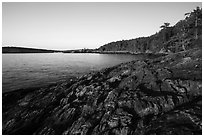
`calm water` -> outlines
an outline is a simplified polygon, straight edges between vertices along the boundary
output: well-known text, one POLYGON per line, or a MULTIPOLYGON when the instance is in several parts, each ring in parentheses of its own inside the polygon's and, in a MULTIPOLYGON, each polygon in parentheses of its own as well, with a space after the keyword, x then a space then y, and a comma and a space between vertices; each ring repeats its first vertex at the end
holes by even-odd
POLYGON ((36 54, 2 54, 2 80, 3 92, 7 92, 18 89, 32 87, 36 87, 48 85, 52 83, 60 82, 65 80, 71 76, 78 76, 93 70, 100 70, 100 69, 113 66, 123 62, 127 62, 136 59, 137 57, 133 55, 125 55, 119 54, 121 55, 111 54, 79 54, 81 53, 76 54, 50 53, 40 53, 36 54))

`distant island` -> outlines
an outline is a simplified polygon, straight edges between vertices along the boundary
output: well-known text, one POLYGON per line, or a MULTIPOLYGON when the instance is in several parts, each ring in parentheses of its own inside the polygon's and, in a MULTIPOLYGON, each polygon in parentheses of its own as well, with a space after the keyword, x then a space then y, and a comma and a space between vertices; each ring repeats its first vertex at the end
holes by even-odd
POLYGON ((54 50, 40 49, 31 48, 19 47, 2 47, 2 53, 51 53, 60 52, 62 51, 54 50))

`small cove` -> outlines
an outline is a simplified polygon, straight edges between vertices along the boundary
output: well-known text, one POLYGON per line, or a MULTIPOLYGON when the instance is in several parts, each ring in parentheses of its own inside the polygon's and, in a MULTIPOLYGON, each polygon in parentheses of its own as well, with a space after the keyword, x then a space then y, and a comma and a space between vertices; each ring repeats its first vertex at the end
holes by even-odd
POLYGON ((37 87, 49 85, 57 82, 64 81, 70 77, 74 76, 78 76, 82 75, 91 71, 95 71, 122 63, 134 60, 138 58, 136 55, 122 54, 104 54, 82 53, 65 53, 67 54, 59 53, 35 53, 27 54, 2 54, 2 92, 8 92, 24 88, 37 87))

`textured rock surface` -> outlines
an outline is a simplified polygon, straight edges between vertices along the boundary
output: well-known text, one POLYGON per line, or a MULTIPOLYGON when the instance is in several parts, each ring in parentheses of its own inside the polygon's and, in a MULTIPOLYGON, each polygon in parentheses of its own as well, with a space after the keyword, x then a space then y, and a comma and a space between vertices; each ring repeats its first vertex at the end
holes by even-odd
POLYGON ((27 91, 21 91, 3 94, 3 123, 2 121, 3 134, 62 134, 66 135, 87 134, 95 134, 99 135, 114 134, 196 134, 202 134, 202 62, 201 58, 202 54, 201 50, 197 49, 190 50, 153 59, 137 60, 102 70, 98 72, 94 72, 68 82, 59 84, 44 88, 27 91))

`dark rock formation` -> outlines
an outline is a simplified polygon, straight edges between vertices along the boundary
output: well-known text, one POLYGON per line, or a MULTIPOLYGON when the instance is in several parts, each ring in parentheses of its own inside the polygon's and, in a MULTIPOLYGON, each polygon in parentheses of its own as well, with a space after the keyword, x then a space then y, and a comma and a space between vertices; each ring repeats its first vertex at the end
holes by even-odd
POLYGON ((202 134, 202 66, 201 59, 202 53, 200 49, 194 49, 169 55, 153 59, 136 60, 131 62, 125 63, 96 72, 90 73, 79 78, 71 80, 68 82, 59 84, 44 88, 22 92, 21 91, 8 93, 3 93, 3 123, 2 121, 3 134, 62 134, 66 135, 87 134, 105 135, 110 134, 142 134, 174 134, 202 134))

